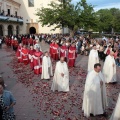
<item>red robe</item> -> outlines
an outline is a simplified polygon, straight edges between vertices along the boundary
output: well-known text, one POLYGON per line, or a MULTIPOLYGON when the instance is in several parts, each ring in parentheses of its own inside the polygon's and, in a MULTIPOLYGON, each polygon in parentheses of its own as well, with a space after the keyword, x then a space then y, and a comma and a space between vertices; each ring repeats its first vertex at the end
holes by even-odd
POLYGON ((17 48, 18 48, 18 41, 16 40, 14 40, 14 47, 17 48))
POLYGON ((32 45, 33 47, 33 39, 31 37, 29 40, 30 47, 32 45))
POLYGON ((35 50, 33 49, 34 50, 29 50, 29 56, 30 66, 33 71, 34 68, 33 57, 35 50))
POLYGON ((61 46, 60 51, 60 57, 65 57, 66 61, 67 59, 68 49, 66 45, 65 46, 61 46))
POLYGON ((53 55, 52 55, 54 60, 58 60, 59 58, 59 45, 58 44, 54 44, 53 47, 53 55))
POLYGON ((24 37, 23 36, 22 41, 23 45, 26 45, 26 41, 24 37))
POLYGON ((21 52, 22 48, 21 46, 18 46, 17 50, 16 55, 18 59, 18 62, 22 62, 22 56, 21 52))
POLYGON ((75 65, 75 60, 77 56, 76 51, 76 47, 73 47, 71 45, 68 51, 68 66, 70 67, 74 67, 75 65))
POLYGON ((8 42, 8 46, 11 46, 11 39, 9 37, 8 42))
POLYGON ((34 52, 33 57, 34 71, 34 73, 38 75, 42 73, 42 54, 44 54, 40 51, 38 52, 34 52))
POLYGON ((54 43, 51 43, 50 46, 49 52, 51 56, 52 59, 53 57, 53 49, 54 43))
POLYGON ((22 60, 25 65, 27 65, 29 63, 29 59, 28 56, 29 50, 27 48, 23 48, 21 51, 22 56, 22 60))
POLYGON ((13 38, 11 41, 11 45, 14 46, 14 44, 15 40, 13 38))

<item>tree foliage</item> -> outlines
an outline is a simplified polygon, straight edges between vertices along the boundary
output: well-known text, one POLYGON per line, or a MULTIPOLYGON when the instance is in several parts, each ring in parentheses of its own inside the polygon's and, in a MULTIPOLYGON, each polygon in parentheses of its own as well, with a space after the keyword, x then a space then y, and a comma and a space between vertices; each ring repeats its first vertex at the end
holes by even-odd
POLYGON ((100 32, 103 31, 108 32, 112 32, 112 30, 115 31, 120 32, 120 9, 114 8, 110 8, 112 9, 100 9, 100 10, 96 12, 97 21, 98 25, 97 28, 100 32))
POLYGON ((48 6, 47 8, 42 7, 41 9, 37 9, 37 13, 36 14, 39 18, 38 22, 40 22, 44 27, 45 25, 50 26, 55 25, 55 28, 52 30, 55 30, 57 28, 68 27, 72 33, 79 28, 83 27, 86 28, 90 28, 96 25, 95 22, 95 14, 92 5, 88 5, 86 1, 87 0, 82 0, 80 1, 75 5, 71 3, 71 0, 59 0, 59 2, 51 2, 48 6))

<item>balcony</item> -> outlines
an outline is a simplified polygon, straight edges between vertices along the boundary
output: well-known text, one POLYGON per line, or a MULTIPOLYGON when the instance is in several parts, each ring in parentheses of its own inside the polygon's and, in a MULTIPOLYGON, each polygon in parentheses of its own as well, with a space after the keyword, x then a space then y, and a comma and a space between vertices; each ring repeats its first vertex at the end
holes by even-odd
POLYGON ((23 24, 23 19, 21 18, 19 18, 7 16, 0 15, 0 21, 5 22, 13 22, 23 24))

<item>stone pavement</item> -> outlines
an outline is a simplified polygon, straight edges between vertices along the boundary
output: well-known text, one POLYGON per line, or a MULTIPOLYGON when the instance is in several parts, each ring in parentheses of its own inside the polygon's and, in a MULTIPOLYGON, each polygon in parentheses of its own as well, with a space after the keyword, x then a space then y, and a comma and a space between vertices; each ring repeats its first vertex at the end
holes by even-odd
MULTIPOLYGON (((17 60, 15 56, 15 52, 10 48, 8 48, 4 45, 3 44, 3 49, 0 49, 0 73, 3 77, 7 85, 6 89, 11 91, 16 99, 17 101, 16 105, 13 107, 15 108, 16 120, 78 120, 108 120, 115 106, 119 92, 120 92, 120 68, 117 67, 117 71, 118 83, 116 84, 110 84, 106 85, 109 105, 108 109, 106 111, 108 115, 108 116, 105 117, 101 116, 91 117, 88 119, 83 116, 82 107, 82 100, 86 75, 87 65, 87 61, 88 57, 79 55, 76 61, 76 68, 72 68, 68 71, 70 71, 70 90, 71 91, 66 94, 61 92, 60 93, 56 92, 54 93, 50 90, 52 81, 52 77, 50 81, 42 81, 40 80, 40 76, 34 75, 33 71, 31 71, 29 65, 26 66, 20 63, 17 63, 17 60)), ((42 50, 45 51, 49 49, 48 45, 44 43, 41 43, 42 50)), ((53 61, 53 72, 55 68, 55 61, 53 61)))

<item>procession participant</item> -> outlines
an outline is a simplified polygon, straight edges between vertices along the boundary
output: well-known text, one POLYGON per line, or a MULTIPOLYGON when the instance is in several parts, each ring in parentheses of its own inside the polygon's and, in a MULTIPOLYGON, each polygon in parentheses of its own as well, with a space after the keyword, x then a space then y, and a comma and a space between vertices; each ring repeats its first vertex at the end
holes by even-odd
POLYGON ((50 79, 50 76, 53 76, 52 63, 50 58, 49 55, 48 50, 46 53, 45 51, 45 56, 43 57, 42 64, 42 72, 41 79, 50 79))
POLYGON ((8 41, 8 47, 11 47, 11 38, 9 36, 8 41))
POLYGON ((93 48, 90 52, 88 60, 88 72, 92 70, 94 70, 94 64, 99 63, 99 59, 98 52, 96 49, 96 45, 94 43, 93 48))
POLYGON ((14 47, 15 52, 16 51, 18 47, 18 42, 16 36, 14 40, 14 46, 13 44, 14 47))
POLYGON ((36 44, 34 46, 35 51, 37 47, 40 51, 42 51, 41 48, 40 44, 38 39, 36 39, 36 44))
POLYGON ((84 116, 89 117, 91 113, 92 114, 94 115, 94 116, 102 114, 105 112, 105 109, 107 105, 106 87, 105 86, 104 78, 101 72, 101 65, 98 63, 97 62, 94 66, 94 70, 90 71, 87 76, 86 78, 85 87, 84 93, 83 100, 82 110, 84 111, 84 116))
POLYGON ((16 101, 11 92, 9 91, 4 90, 3 86, 0 84, 0 108, 1 108, 3 113, 2 114, 2 119, 0 119, 1 120, 15 120, 14 110, 13 107, 16 103, 16 101))
POLYGON ((36 48, 36 50, 33 55, 33 59, 34 69, 34 73, 38 75, 42 73, 42 56, 43 54, 40 50, 40 48, 36 48))
POLYGON ((52 55, 54 60, 58 60, 59 58, 59 47, 58 42, 57 40, 53 46, 53 55, 52 55))
POLYGON ((114 110, 112 115, 109 120, 120 120, 120 93, 118 97, 118 98, 115 109, 114 110))
POLYGON ((28 55, 29 51, 26 47, 26 45, 24 45, 21 51, 22 56, 22 60, 25 65, 26 65, 30 62, 29 61, 28 55))
POLYGON ((32 46, 33 46, 33 40, 31 36, 31 34, 29 40, 29 45, 32 46))
POLYGON ((52 84, 51 89, 53 92, 57 90, 58 91, 68 92, 69 90, 69 73, 68 69, 67 64, 64 60, 64 57, 62 57, 61 56, 60 61, 57 62, 56 65, 55 71, 53 79, 53 83, 52 84))
POLYGON ((22 44, 25 45, 26 44, 25 37, 22 37, 22 44))
POLYGON ((30 46, 29 55, 30 66, 32 70, 34 69, 33 56, 35 51, 33 47, 34 46, 30 46))
POLYGON ((14 41, 15 41, 13 36, 12 35, 11 44, 11 45, 14 51, 14 41))
POLYGON ((63 57, 64 57, 66 62, 67 62, 68 49, 65 42, 63 42, 62 46, 60 48, 60 58, 63 57))
POLYGON ((73 42, 71 46, 69 47, 68 54, 68 66, 71 67, 75 67, 75 61, 77 56, 76 51, 75 43, 73 42))
POLYGON ((104 60, 105 62, 105 58, 109 55, 112 50, 111 44, 109 44, 105 50, 104 53, 104 60))
POLYGON ((103 68, 103 73, 105 78, 105 82, 108 83, 116 82, 116 64, 114 58, 114 53, 112 50, 109 55, 106 57, 103 68))
POLYGON ((53 47, 55 43, 53 39, 51 45, 50 43, 50 48, 49 52, 51 56, 52 59, 53 57, 53 47))
POLYGON ((23 48, 22 43, 20 43, 17 49, 16 55, 18 59, 18 62, 22 62, 22 56, 21 52, 22 48, 23 48))

